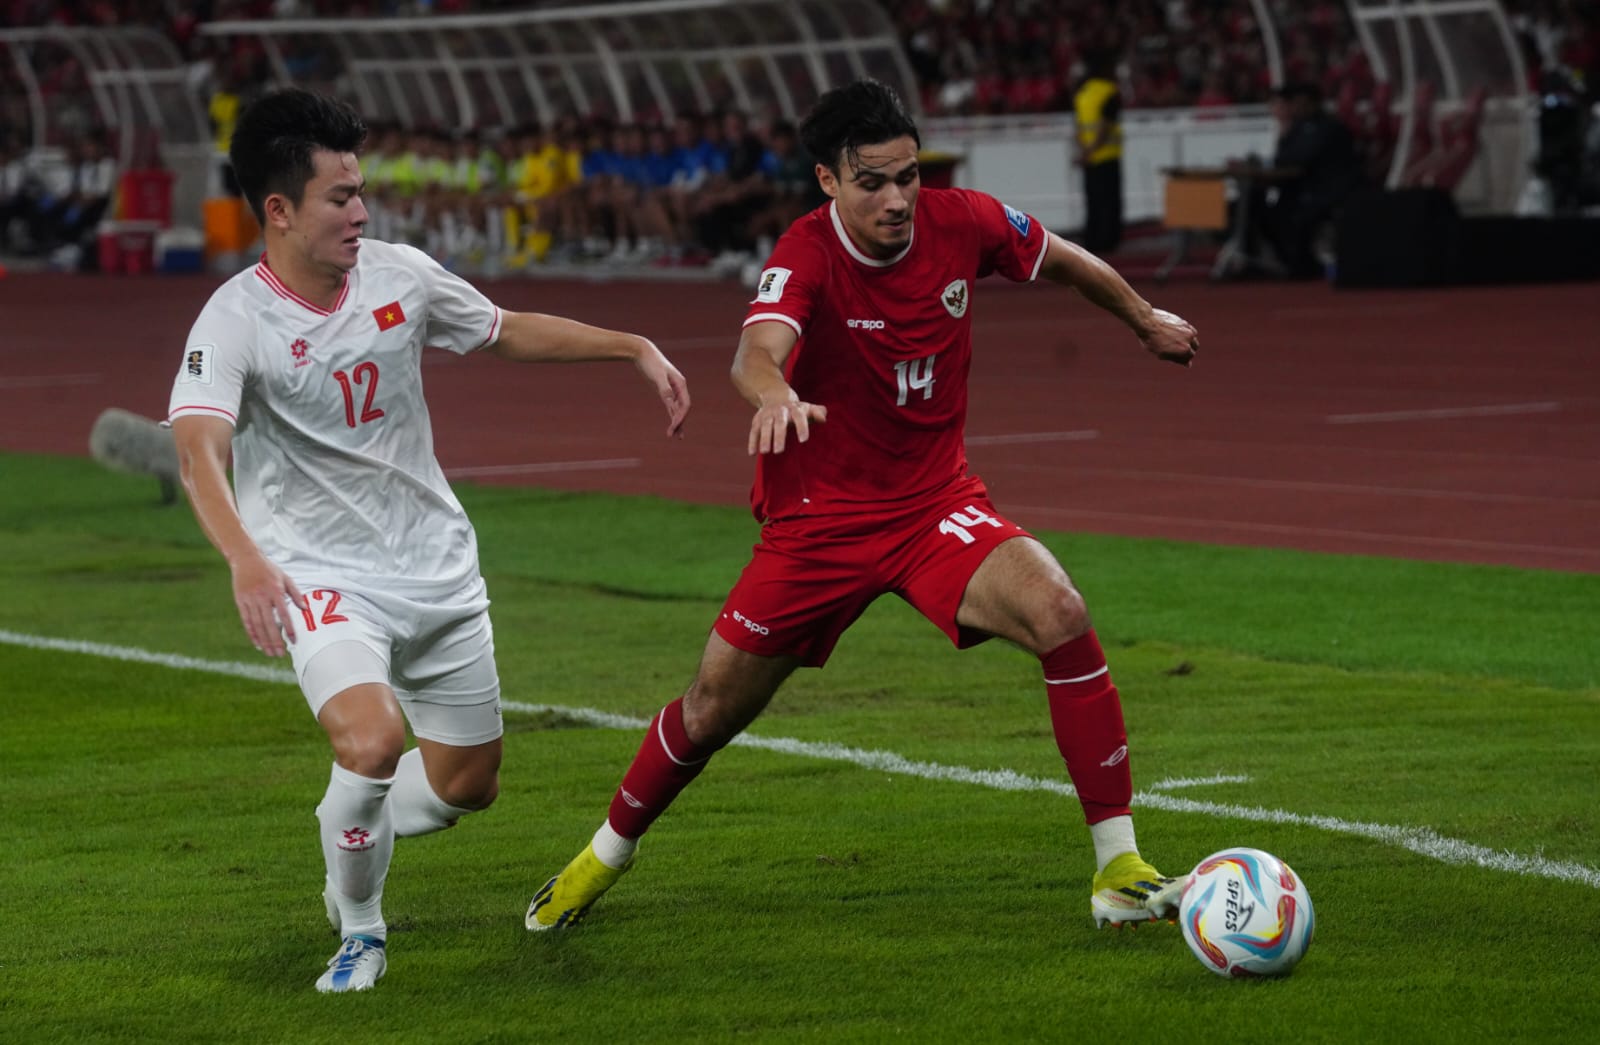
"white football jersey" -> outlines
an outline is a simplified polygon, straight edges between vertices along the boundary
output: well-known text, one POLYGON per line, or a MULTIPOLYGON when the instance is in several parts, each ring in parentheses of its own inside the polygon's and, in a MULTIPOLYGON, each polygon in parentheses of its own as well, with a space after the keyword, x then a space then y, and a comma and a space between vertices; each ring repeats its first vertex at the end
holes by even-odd
POLYGON ((420 366, 423 347, 438 347, 461 355, 493 343, 500 335, 502 313, 480 292, 415 248, 365 239, 332 311, 314 306, 289 290, 263 260, 217 288, 191 330, 169 404, 169 418, 196 415, 222 417, 233 423, 234 485, 242 522, 264 554, 292 576, 379 584, 399 594, 454 591, 478 575, 475 533, 436 461, 420 366))

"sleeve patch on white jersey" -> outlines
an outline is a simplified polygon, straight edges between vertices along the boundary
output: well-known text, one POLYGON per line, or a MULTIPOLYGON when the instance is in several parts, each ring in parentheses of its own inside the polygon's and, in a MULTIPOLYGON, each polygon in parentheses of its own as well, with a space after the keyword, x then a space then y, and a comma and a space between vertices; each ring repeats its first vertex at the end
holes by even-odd
POLYGON ((214 380, 214 362, 215 346, 208 344, 197 344, 186 347, 183 367, 178 378, 179 384, 197 384, 212 385, 214 380))
POLYGON ((784 287, 792 272, 789 268, 773 267, 763 270, 757 284, 757 294, 753 302, 773 303, 781 300, 784 287))

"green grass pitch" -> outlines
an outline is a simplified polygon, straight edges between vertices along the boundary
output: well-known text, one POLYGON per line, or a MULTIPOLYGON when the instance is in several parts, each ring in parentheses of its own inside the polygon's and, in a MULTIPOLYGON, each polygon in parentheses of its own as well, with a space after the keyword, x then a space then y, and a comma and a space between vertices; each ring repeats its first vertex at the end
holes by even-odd
POLYGON ((1170 874, 1227 845, 1251 845, 1282 855, 1308 883, 1317 911, 1316 943, 1292 978, 1264 983, 1228 983, 1199 966, 1172 925, 1097 932, 1087 910, 1092 851, 1051 741, 1036 660, 997 643, 960 654, 903 604, 884 599, 847 635, 827 669, 797 674, 751 731, 762 743, 725 750, 645 840, 637 869, 571 934, 528 934, 521 925, 527 899, 592 833, 640 737, 596 714, 646 719, 688 681, 713 615, 757 534, 745 512, 656 501, 485 487, 459 490, 479 529, 507 701, 562 710, 510 711, 501 801, 448 833, 399 842, 386 896, 392 965, 373 993, 319 997, 310 985, 337 944, 323 919, 314 813, 330 758, 296 688, 281 681, 47 648, 56 639, 209 662, 268 666, 242 636, 223 567, 183 507, 157 507, 154 485, 68 459, 0 455, 0 766, 4 775, 0 873, 0 1041, 448 1042, 745 1040, 815 1042, 1588 1041, 1600 1014, 1600 577, 1070 535, 1045 535, 1087 596, 1122 692, 1132 741, 1141 848, 1170 874), (1006 771, 1018 788, 988 786, 1006 771))

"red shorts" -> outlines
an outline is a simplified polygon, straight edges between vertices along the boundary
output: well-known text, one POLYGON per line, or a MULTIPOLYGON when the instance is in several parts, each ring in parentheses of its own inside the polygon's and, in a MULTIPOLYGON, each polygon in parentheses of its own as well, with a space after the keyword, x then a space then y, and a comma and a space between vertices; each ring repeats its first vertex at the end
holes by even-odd
POLYGON ((728 597, 714 626, 717 635, 741 650, 763 656, 795 655, 807 666, 822 667, 843 632, 883 593, 896 593, 947 634, 959 649, 987 640, 988 634, 959 627, 956 615, 971 577, 993 549, 1008 539, 1032 534, 998 514, 979 479, 968 477, 930 501, 892 512, 790 518, 765 525, 751 560, 728 597))

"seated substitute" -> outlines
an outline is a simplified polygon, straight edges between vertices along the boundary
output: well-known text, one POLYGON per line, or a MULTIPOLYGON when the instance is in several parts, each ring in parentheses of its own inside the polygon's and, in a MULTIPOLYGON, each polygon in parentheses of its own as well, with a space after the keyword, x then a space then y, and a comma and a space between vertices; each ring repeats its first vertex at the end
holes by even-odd
POLYGON ((1332 219, 1345 201, 1362 183, 1361 169, 1350 130, 1324 108, 1320 91, 1312 84, 1288 84, 1278 89, 1272 106, 1282 128, 1273 159, 1274 168, 1293 173, 1290 179, 1278 182, 1263 195, 1264 206, 1259 211, 1262 231, 1291 278, 1306 279, 1320 277, 1323 268, 1315 253, 1316 238, 1322 225, 1332 219))

